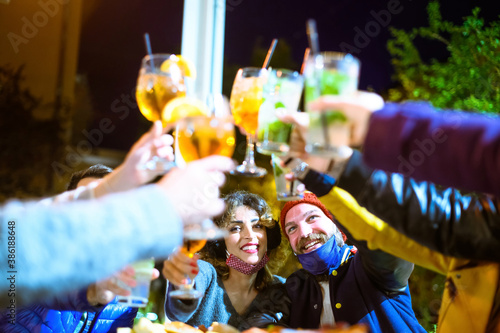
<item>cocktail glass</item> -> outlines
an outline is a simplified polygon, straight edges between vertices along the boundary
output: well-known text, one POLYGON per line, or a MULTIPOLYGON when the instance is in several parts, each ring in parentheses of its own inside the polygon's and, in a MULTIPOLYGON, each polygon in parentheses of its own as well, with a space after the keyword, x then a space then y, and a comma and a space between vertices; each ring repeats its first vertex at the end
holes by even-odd
POLYGON ((150 286, 154 265, 154 258, 151 258, 138 261, 131 264, 131 265, 135 272, 134 274, 134 278, 136 282, 136 286, 132 288, 126 285, 120 281, 118 282, 121 287, 130 291, 130 295, 126 296, 117 295, 117 301, 121 304, 126 305, 130 307, 146 307, 148 301, 150 286))
MULTIPOLYGON (((153 122, 158 120, 162 121, 164 127, 171 126, 178 120, 177 116, 164 111, 168 102, 177 97, 186 96, 186 88, 183 74, 181 69, 177 64, 176 55, 170 54, 154 54, 145 56, 142 60, 137 82, 136 91, 136 98, 140 111, 145 118, 153 122)), ((146 169, 158 172, 165 172, 175 165, 175 163, 154 155, 144 166, 146 169)))
POLYGON ((262 103, 262 99, 263 87, 267 79, 268 70, 261 68, 248 67, 239 69, 236 75, 233 85, 230 99, 230 103, 235 124, 243 129, 246 133, 247 144, 244 162, 231 171, 231 174, 240 175, 251 177, 261 177, 268 173, 265 168, 256 166, 254 158, 254 145, 258 123, 258 116, 260 107, 262 103))
POLYGON ((355 93, 357 89, 360 67, 360 63, 358 59, 349 54, 334 52, 324 52, 309 58, 304 71, 305 81, 305 94, 306 110, 309 114, 310 122, 306 137, 306 151, 311 154, 335 158, 349 156, 350 152, 348 145, 351 133, 350 125, 342 112, 333 110, 322 113, 309 111, 307 108, 308 103, 324 95, 347 95, 355 93))
POLYGON ((277 154, 282 155, 288 153, 289 149, 289 140, 292 129, 292 125, 280 121, 277 114, 289 114, 297 111, 302 93, 304 82, 303 77, 297 72, 284 69, 274 69, 269 72, 267 81, 263 89, 263 102, 260 107, 258 119, 258 132, 257 151, 266 155, 277 154))
POLYGON ((219 94, 206 97, 208 114, 204 116, 199 116, 187 117, 179 121, 176 130, 177 148, 184 161, 188 163, 192 161, 212 155, 220 155, 228 157, 232 157, 235 146, 235 131, 229 105, 227 98, 219 94))
POLYGON ((278 201, 284 201, 299 200, 303 198, 304 194, 305 186, 298 180, 290 180, 286 179, 285 175, 291 173, 291 169, 283 164, 281 160, 277 155, 273 154, 272 157, 272 161, 275 184, 276 188, 277 198, 278 201))
MULTIPOLYGON (((177 146, 182 157, 186 163, 212 155, 222 155, 230 158, 234 152, 235 140, 234 125, 232 121, 229 104, 227 100, 224 96, 217 94, 212 94, 206 98, 208 114, 204 116, 187 117, 179 121, 176 130, 176 134, 177 146)), ((222 238, 226 236, 227 231, 219 228, 210 219, 206 219, 200 224, 189 224, 184 229, 184 242, 181 251, 192 258, 194 254, 201 250, 205 244, 207 240, 222 238)), ((178 290, 170 291, 169 296, 182 299, 196 299, 202 297, 204 294, 194 288, 194 282, 186 275, 186 282, 180 286, 178 290)))
MULTIPOLYGON (((200 224, 189 224, 184 229, 184 242, 181 251, 191 258, 205 246, 207 240, 223 238, 228 234, 227 230, 220 229, 210 219, 206 219, 200 224)), ((170 297, 182 299, 197 299, 203 296, 202 292, 194 288, 194 281, 189 278, 187 275, 183 284, 179 286, 179 289, 168 292, 170 297)))

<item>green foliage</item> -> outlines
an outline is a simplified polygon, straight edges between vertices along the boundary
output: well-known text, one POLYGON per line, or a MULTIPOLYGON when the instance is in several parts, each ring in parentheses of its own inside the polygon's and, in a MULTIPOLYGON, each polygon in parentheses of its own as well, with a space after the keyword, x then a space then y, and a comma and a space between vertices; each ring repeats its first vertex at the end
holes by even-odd
POLYGON ((431 331, 437 322, 441 302, 442 294, 444 290, 445 280, 445 276, 415 265, 415 268, 410 278, 409 283, 412 300, 412 307, 419 322, 427 331, 431 331))
POLYGON ((395 69, 395 77, 402 87, 389 90, 389 99, 394 101, 411 100, 423 100, 430 101, 435 107, 499 113, 500 97, 500 21, 496 21, 485 24, 484 20, 479 17, 480 8, 473 9, 471 16, 465 17, 460 27, 442 19, 438 1, 433 1, 428 4, 429 26, 416 28, 408 32, 396 29, 390 29, 393 37, 388 43, 388 48, 393 58, 392 63, 395 69), (415 42, 444 46, 449 53, 448 58, 444 61, 433 59, 427 62, 422 59, 415 42))
MULTIPOLYGON (((389 91, 388 99, 393 101, 414 100, 423 100, 431 102, 437 108, 485 112, 500 113, 500 20, 486 24, 479 16, 480 8, 474 9, 471 15, 463 19, 463 24, 459 26, 442 19, 438 1, 431 1, 427 8, 429 19, 429 26, 415 28, 408 32, 396 29, 390 29, 393 37, 388 43, 388 49, 392 56, 392 61, 395 71, 395 78, 400 86, 389 91), (447 59, 423 60, 417 45, 424 45, 435 50, 442 46, 447 52, 447 59)), ((445 280, 443 276, 417 266, 410 280, 413 308, 417 317, 426 330, 435 332, 438 313, 445 280)))
POLYGON ((0 124, 0 131, 2 135, 0 142, 0 177, 2 181, 0 191, 0 202, 13 197, 22 198, 35 196, 39 197, 48 195, 52 190, 53 171, 51 166, 51 162, 60 160, 62 155, 64 142, 63 129, 68 118, 67 109, 63 107, 59 109, 62 113, 54 114, 55 105, 44 105, 27 89, 22 88, 23 76, 23 67, 13 69, 8 66, 0 67, 0 112, 2 116, 0 124), (34 116, 38 113, 51 116, 43 118, 34 116))

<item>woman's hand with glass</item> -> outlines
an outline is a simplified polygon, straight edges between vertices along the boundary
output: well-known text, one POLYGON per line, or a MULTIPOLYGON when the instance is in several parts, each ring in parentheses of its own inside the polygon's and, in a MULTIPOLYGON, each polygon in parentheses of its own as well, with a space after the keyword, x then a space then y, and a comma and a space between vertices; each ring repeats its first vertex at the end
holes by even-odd
POLYGON ((165 278, 166 279, 175 286, 178 287, 187 283, 187 279, 193 281, 198 274, 199 270, 197 262, 199 257, 197 254, 191 256, 183 251, 179 250, 169 256, 164 262, 162 273, 165 278))

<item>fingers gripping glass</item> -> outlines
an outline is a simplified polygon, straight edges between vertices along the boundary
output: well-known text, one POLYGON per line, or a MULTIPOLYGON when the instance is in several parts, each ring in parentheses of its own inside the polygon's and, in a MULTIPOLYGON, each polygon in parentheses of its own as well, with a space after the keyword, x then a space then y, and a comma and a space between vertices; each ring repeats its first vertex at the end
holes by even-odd
MULTIPOLYGON (((175 55, 167 54, 152 54, 144 57, 142 61, 138 77, 136 89, 136 98, 140 111, 146 119, 153 122, 158 120, 162 121, 163 127, 174 124, 179 119, 169 112, 170 108, 165 107, 174 98, 186 96, 186 88, 183 73, 177 62, 175 55)), ((159 173, 165 172, 175 166, 174 162, 155 155, 142 166, 148 170, 155 171, 159 173)))
MULTIPOLYGON (((206 219, 200 224, 193 224, 187 225, 184 229, 184 241, 181 251, 191 258, 205 246, 207 240, 210 240, 223 238, 227 235, 228 231, 218 228, 210 219, 206 219)), ((194 281, 189 278, 186 274, 185 283, 181 284, 178 290, 171 291, 169 294, 170 297, 181 299, 197 299, 203 296, 202 292, 194 288, 194 281)))

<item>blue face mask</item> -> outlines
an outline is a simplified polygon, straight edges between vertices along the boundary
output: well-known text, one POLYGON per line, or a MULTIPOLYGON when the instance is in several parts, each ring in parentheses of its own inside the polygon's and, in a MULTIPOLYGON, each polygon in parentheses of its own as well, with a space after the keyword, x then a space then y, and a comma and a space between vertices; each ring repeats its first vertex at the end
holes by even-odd
POLYGON ((330 274, 334 270, 338 268, 341 264, 350 255, 352 246, 344 245, 342 248, 337 245, 334 235, 327 242, 320 247, 308 253, 297 255, 298 261, 302 264, 303 268, 314 275, 318 275, 327 272, 330 274))

